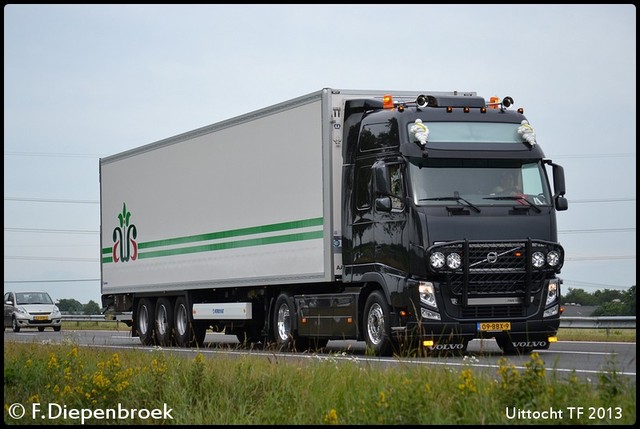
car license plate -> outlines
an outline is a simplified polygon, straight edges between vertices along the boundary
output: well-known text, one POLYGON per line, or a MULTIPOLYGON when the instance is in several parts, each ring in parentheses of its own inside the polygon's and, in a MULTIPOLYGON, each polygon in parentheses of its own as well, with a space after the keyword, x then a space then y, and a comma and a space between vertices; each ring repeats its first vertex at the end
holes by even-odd
POLYGON ((34 319, 40 321, 44 321, 48 320, 48 316, 34 316, 34 319))
POLYGON ((507 331, 511 330, 511 322, 483 322, 477 324, 478 331, 507 331))

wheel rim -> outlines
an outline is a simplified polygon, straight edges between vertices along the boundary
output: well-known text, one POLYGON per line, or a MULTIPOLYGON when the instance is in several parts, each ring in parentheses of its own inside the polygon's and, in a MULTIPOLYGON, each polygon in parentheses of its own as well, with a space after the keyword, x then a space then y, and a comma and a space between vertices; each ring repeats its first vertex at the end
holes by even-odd
POLYGON ((146 335, 147 331, 148 331, 149 319, 149 315, 148 310, 146 306, 142 306, 140 309, 140 313, 138 317, 139 322, 139 326, 138 327, 141 335, 146 335))
POLYGON ((384 323, 384 315, 381 306, 375 302, 370 309, 368 314, 367 327, 368 335, 371 342, 375 345, 377 345, 381 343, 383 335, 384 323))
POLYGON ((182 336, 186 335, 188 325, 186 309, 184 305, 179 305, 177 309, 176 320, 176 329, 179 335, 182 336))
POLYGON ((278 311, 277 324, 277 329, 279 338, 283 341, 287 339, 289 336, 291 328, 290 317, 290 311, 287 305, 285 304, 280 307, 278 311))

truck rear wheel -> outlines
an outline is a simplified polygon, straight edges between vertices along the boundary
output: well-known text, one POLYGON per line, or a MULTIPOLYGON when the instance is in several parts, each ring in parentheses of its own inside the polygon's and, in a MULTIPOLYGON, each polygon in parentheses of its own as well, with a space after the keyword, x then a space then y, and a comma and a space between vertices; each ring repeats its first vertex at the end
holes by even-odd
POLYGON ((158 299, 155 310, 155 326, 157 343, 162 346, 170 346, 173 344, 174 330, 174 317, 173 315, 174 307, 168 298, 163 297, 158 299))
POLYGON ((373 291, 367 299, 364 310, 363 327, 367 351, 379 356, 387 356, 391 355, 393 346, 390 328, 390 309, 383 294, 379 291, 373 291))
POLYGON ((155 345, 155 334, 154 330, 155 310, 153 303, 154 302, 147 298, 142 298, 138 303, 135 322, 136 330, 142 344, 148 346, 155 345))

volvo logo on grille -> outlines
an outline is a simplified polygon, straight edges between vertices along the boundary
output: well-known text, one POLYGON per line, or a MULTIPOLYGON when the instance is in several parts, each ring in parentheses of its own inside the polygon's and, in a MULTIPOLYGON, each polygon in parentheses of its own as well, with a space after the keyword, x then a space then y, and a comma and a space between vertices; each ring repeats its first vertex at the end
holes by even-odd
POLYGON ((498 257, 498 256, 497 252, 489 252, 486 259, 489 263, 493 264, 497 261, 498 257))

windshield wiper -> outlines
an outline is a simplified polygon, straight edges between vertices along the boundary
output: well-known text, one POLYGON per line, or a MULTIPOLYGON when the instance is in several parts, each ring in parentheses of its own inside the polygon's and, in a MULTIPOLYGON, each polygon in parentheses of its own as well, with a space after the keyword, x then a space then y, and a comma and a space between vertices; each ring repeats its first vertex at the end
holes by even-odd
POLYGON ((492 196, 490 197, 485 197, 482 199, 503 200, 508 200, 523 201, 527 203, 530 207, 536 210, 536 212, 540 213, 541 209, 536 205, 530 201, 524 196, 492 196))
POLYGON ((468 206, 472 208, 477 212, 481 212, 481 210, 476 206, 471 203, 465 199, 459 196, 458 192, 455 192, 453 196, 434 197, 430 198, 423 198, 418 200, 421 201, 454 201, 458 202, 463 201, 468 206))

